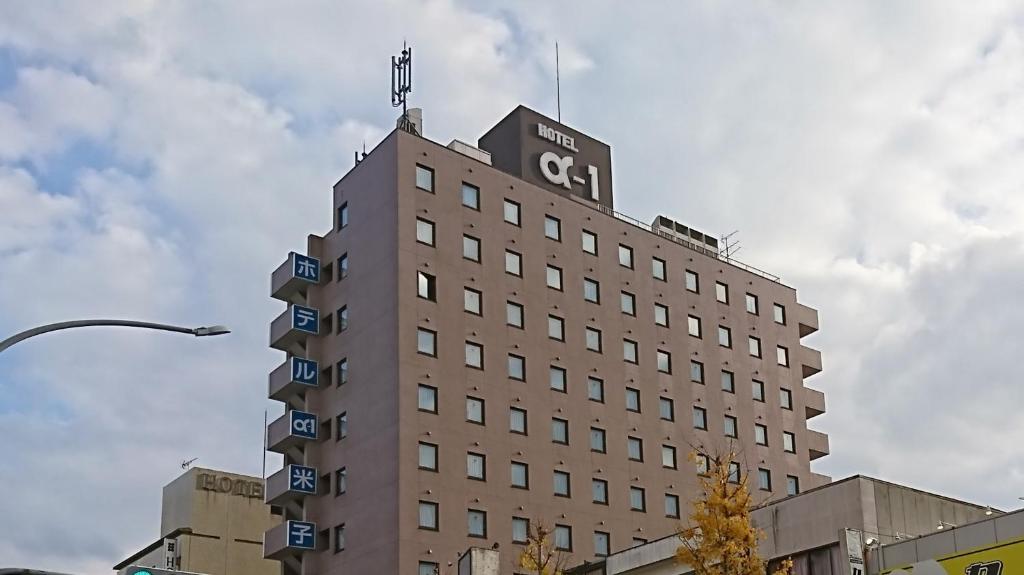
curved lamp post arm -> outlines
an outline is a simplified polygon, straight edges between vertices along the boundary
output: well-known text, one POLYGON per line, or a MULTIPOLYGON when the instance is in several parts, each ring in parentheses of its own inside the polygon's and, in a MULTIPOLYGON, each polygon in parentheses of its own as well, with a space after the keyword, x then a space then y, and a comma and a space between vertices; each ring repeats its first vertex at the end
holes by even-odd
POLYGON ((168 331, 193 335, 199 337, 226 334, 231 332, 226 326, 218 325, 205 327, 190 328, 149 322, 109 319, 95 319, 93 320, 79 320, 62 322, 36 327, 17 334, 0 342, 0 352, 23 340, 42 334, 71 328, 105 326, 130 327, 168 331))

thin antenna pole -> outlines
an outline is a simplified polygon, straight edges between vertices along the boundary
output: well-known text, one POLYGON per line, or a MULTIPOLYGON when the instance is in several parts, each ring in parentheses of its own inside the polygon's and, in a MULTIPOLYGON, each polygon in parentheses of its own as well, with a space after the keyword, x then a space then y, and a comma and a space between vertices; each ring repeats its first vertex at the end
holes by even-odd
POLYGON ((561 123, 560 100, 560 77, 559 54, 558 42, 556 40, 555 44, 556 54, 556 95, 557 117, 559 123, 561 123))
POLYGON ((263 464, 262 477, 265 481, 266 477, 266 463, 267 441, 268 440, 267 433, 268 433, 267 424, 268 413, 265 408, 263 430, 263 445, 262 458, 263 464))

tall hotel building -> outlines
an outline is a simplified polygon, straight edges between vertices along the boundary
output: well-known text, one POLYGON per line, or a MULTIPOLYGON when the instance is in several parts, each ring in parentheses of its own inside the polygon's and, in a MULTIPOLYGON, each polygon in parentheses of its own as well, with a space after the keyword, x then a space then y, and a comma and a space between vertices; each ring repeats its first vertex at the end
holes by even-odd
POLYGON ((286 414, 268 426, 268 450, 284 454, 284 468, 267 479, 266 501, 283 509, 285 521, 265 534, 265 555, 280 560, 288 574, 443 574, 466 547, 501 545, 502 573, 511 573, 530 520, 554 528, 554 539, 578 564, 676 531, 698 489, 699 467, 686 459, 693 445, 713 453, 734 444, 756 500, 775 500, 830 481, 811 470, 811 461, 828 454, 828 436, 807 428, 807 420, 824 412, 824 394, 804 386, 804 379, 821 371, 820 352, 801 345, 801 338, 817 330, 817 311, 798 303, 795 291, 776 277, 719 255, 716 240, 664 216, 647 225, 614 212, 609 146, 524 107, 518 107, 482 137, 477 148, 455 140, 447 147, 404 130, 395 130, 333 187, 334 228, 322 236, 310 235, 306 254, 292 254, 272 275, 272 295, 289 306, 271 325, 271 346, 288 354, 285 362, 270 374, 270 397, 286 404, 286 414))

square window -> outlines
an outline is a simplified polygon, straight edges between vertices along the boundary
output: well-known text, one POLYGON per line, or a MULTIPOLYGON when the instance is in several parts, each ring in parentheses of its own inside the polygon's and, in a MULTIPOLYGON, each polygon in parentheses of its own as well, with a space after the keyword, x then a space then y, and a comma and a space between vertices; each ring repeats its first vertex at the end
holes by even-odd
POLYGON ((334 552, 337 553, 345 550, 345 524, 341 524, 334 527, 334 552))
POLYGON ((556 524, 554 531, 554 545, 557 550, 568 551, 572 551, 572 530, 571 526, 561 525, 556 524))
POLYGON ((690 378, 692 382, 703 384, 705 380, 704 379, 704 367, 703 363, 697 361, 691 360, 690 365, 690 378))
POLYGON ((422 328, 418 328, 417 333, 417 347, 418 353, 434 357, 436 357, 436 332, 422 328))
POLYGON ((584 299, 589 302, 596 303, 600 303, 600 295, 599 282, 584 277, 584 299))
POLYGON ((522 305, 511 301, 506 301, 506 319, 507 325, 519 328, 523 328, 524 323, 524 309, 522 305))
POLYGON ((588 377, 588 400, 604 403, 604 383, 602 380, 595 377, 588 377))
POLYGON ((528 465, 525 463, 512 461, 510 467, 511 486, 515 488, 528 489, 528 465))
POLYGON ((562 289, 562 271, 560 268, 549 265, 546 268, 546 283, 547 287, 561 291, 562 289))
POLYGON ((777 346, 777 361, 778 365, 789 367, 789 360, 788 349, 782 346, 777 346))
POLYGON ((737 418, 732 416, 726 415, 724 418, 724 435, 728 437, 734 438, 738 438, 737 425, 737 418))
POLYGON ((728 480, 730 483, 739 484, 741 481, 741 472, 739 464, 736 462, 730 462, 728 468, 728 480))
POLYGON ((337 362, 336 367, 337 381, 337 385, 340 386, 347 384, 349 379, 348 362, 346 357, 337 362))
POLYGON ((525 381, 525 357, 512 354, 508 354, 508 378, 520 381, 525 381))
POLYGON ((558 317, 548 315, 548 332, 549 338, 559 341, 564 341, 564 320, 558 317))
POLYGON ((646 510, 645 491, 643 488, 631 486, 630 489, 630 510, 645 512, 646 510))
POLYGON ((595 556, 600 557, 608 556, 610 553, 610 534, 606 532, 594 531, 594 550, 595 556))
POLYGON ((702 334, 701 319, 698 317, 690 315, 688 318, 688 334, 694 337, 701 338, 702 334))
POLYGON ((728 285, 721 282, 716 282, 716 301, 727 304, 729 303, 729 298, 728 285))
POLYGON ((621 266, 633 269, 633 248, 620 244, 618 247, 618 252, 619 262, 621 266))
POLYGON ((656 325, 665 327, 669 327, 669 320, 668 307, 662 304, 655 303, 654 306, 654 316, 656 325))
POLYGON ((466 401, 466 421, 482 425, 485 423, 485 404, 483 399, 476 398, 467 396, 466 401))
POLYGON ((662 373, 671 374, 672 372, 671 354, 669 352, 661 350, 657 350, 657 370, 662 373))
POLYGON ((431 168, 417 164, 415 177, 416 187, 422 190, 430 192, 434 192, 434 172, 431 168))
POLYGON ((347 469, 344 466, 335 472, 335 495, 341 495, 346 493, 347 489, 347 469))
POLYGON ((462 205, 479 211, 480 207, 480 192, 479 188, 470 184, 463 182, 462 185, 462 205))
POLYGON ((760 424, 755 424, 755 443, 764 446, 768 446, 768 435, 767 426, 760 424))
POLYGON ((790 390, 785 388, 780 388, 780 406, 784 409, 789 410, 793 410, 792 394, 790 390))
POLYGON ((628 459, 635 461, 642 462, 643 460, 643 452, 642 439, 634 437, 627 437, 627 449, 628 459))
POLYGON ((519 203, 506 199, 505 198, 503 206, 503 215, 504 221, 516 226, 521 226, 521 207, 519 203))
POLYGON ((418 564, 418 575, 440 575, 440 570, 438 563, 421 561, 418 564))
POLYGON ((341 333, 347 330, 349 326, 348 321, 348 311, 347 306, 344 306, 337 311, 337 317, 338 321, 337 326, 337 333, 341 333))
POLYGON ((760 381, 756 380, 752 380, 752 396, 755 401, 764 402, 765 400, 765 390, 764 383, 760 381))
POLYGON ((680 511, 679 498, 677 495, 665 493, 665 517, 676 518, 680 518, 680 511))
POLYGON ((468 536, 472 537, 487 538, 487 533, 486 524, 487 520, 485 511, 469 509, 467 512, 467 532, 468 536))
POLYGON ((569 444, 568 433, 568 422, 569 421, 557 418, 552 418, 552 442, 567 445, 569 444))
POLYGON ((775 322, 782 325, 786 325, 786 318, 785 307, 779 304, 773 304, 773 318, 775 322))
POLYGON ((483 369, 483 364, 484 360, 483 355, 483 345, 468 341, 465 344, 465 364, 466 366, 478 369, 483 369))
POLYGON ((550 388, 557 391, 563 392, 567 392, 567 377, 566 370, 563 368, 555 366, 550 366, 549 371, 549 378, 550 388))
POLYGON ((525 518, 513 517, 512 522, 512 541, 515 543, 528 543, 529 524, 529 520, 525 518))
POLYGON ((421 384, 418 387, 418 410, 437 414, 437 388, 421 384))
POLYGON ((590 430, 590 446, 592 451, 602 453, 606 453, 606 435, 605 430, 599 428, 591 427, 590 430))
POLYGON ((556 470, 553 474, 553 490, 554 495, 564 497, 570 497, 570 473, 556 470))
POLYGON ((582 248, 584 252, 594 255, 597 255, 598 244, 597 243, 597 235, 586 230, 582 230, 582 248))
POLYGON ((664 468, 676 469, 677 465, 676 448, 671 446, 662 445, 662 464, 664 468))
POLYGON ((416 241, 424 245, 433 246, 435 245, 435 227, 433 222, 421 218, 417 218, 416 223, 416 241))
POLYGON ((708 455, 704 454, 696 454, 696 470, 699 475, 708 475, 710 468, 710 460, 708 455))
POLYGON ((337 228, 340 230, 348 226, 349 220, 349 214, 347 202, 337 208, 337 228))
POLYGON ((423 501, 419 501, 419 508, 418 527, 421 529, 434 530, 438 530, 438 504, 435 502, 423 501))
POLYGON ((699 276, 697 273, 690 270, 686 270, 685 275, 685 286, 686 290, 695 293, 699 293, 699 276))
POLYGON ((641 411, 640 400, 640 392, 636 389, 627 387, 625 388, 626 398, 626 410, 638 413, 641 411))
POLYGON ((561 223, 559 219, 546 215, 544 222, 544 229, 545 237, 558 241, 561 241, 561 223))
POLYGON ((792 432, 783 432, 783 443, 784 451, 788 453, 796 453, 795 436, 792 432))
POLYGON ((758 471, 759 489, 765 491, 772 491, 771 478, 770 470, 761 468, 758 471))
POLYGON ((506 273, 519 277, 522 277, 522 269, 521 254, 512 251, 506 250, 505 253, 505 269, 506 273))
POLYGON ((747 293, 745 301, 746 303, 746 311, 751 314, 758 315, 759 313, 759 308, 758 297, 753 294, 747 293))
POLYGON ((602 351, 602 339, 600 330, 586 326, 585 331, 586 348, 591 351, 600 352, 602 351))
POLYGON ((722 390, 731 393, 735 393, 734 376, 732 372, 722 370, 721 375, 721 386, 722 390))
POLYGON ((523 409, 512 407, 510 410, 510 432, 526 435, 527 433, 527 411, 523 409))
POLYGON ((419 442, 419 468, 425 470, 434 471, 438 471, 437 458, 437 445, 423 442, 419 442))
POLYGON ((417 271, 417 297, 432 301, 436 301, 436 277, 421 271, 417 271))
POLYGON ((466 459, 467 478, 483 481, 486 481, 486 456, 478 453, 468 452, 466 459))
POLYGON ((799 483, 799 479, 795 476, 787 475, 787 495, 791 496, 796 495, 800 493, 799 483))
POLYGON ((339 257, 337 261, 338 266, 337 275, 337 281, 340 281, 344 279, 348 276, 348 257, 347 253, 339 257))
POLYGON ((752 336, 748 336, 748 344, 749 354, 753 357, 761 358, 761 342, 759 338, 752 336))
POLYGON ((343 412, 336 417, 336 440, 341 440, 347 438, 347 413, 343 412))
POLYGON ((693 427, 697 429, 707 430, 707 422, 706 411, 704 408, 693 406, 693 427))
POLYGON ((595 478, 592 481, 592 502, 600 504, 608 505, 608 486, 607 481, 595 478))
POLYGON ((482 292, 466 287, 464 290, 464 311, 477 315, 482 315, 482 292))
POLYGON ((463 258, 479 263, 481 258, 480 251, 481 249, 480 240, 471 236, 465 235, 463 237, 463 258))
POLYGON ((638 345, 635 341, 624 339, 623 342, 623 349, 624 353, 623 357, 624 361, 635 364, 638 363, 638 345))
POLYGON ((674 405, 673 400, 663 397, 659 397, 659 415, 660 419, 668 421, 674 421, 674 405))
POLYGON ((718 326, 718 342, 720 346, 728 348, 732 347, 731 333, 731 329, 727 327, 723 326, 718 326))
POLYGON ((656 257, 652 257, 652 274, 653 278, 658 280, 665 281, 667 280, 666 271, 666 265, 665 261, 656 257))
POLYGON ((636 316, 635 307, 635 297, 633 294, 623 291, 620 298, 621 304, 621 312, 632 316, 636 316))

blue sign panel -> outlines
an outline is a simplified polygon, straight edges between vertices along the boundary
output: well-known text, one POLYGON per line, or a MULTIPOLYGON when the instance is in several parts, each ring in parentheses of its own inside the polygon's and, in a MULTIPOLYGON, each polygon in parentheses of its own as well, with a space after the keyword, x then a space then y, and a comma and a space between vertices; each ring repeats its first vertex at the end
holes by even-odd
POLYGON ((290 434, 294 436, 310 439, 317 439, 317 416, 311 413, 294 410, 290 411, 290 434))
POLYGON ((319 313, 317 309, 296 305, 292 305, 292 326, 294 329, 314 334, 319 334, 319 313))
POLYGON ((316 523, 300 521, 290 520, 287 523, 287 539, 288 547, 311 550, 315 549, 316 537, 316 523))
POLYGON ((289 490, 309 494, 315 494, 317 489, 317 472, 316 468, 293 464, 289 466, 289 490))
POLYGON ((318 259, 292 252, 293 264, 293 276, 314 283, 319 283, 320 279, 320 263, 318 259))
POLYGON ((318 365, 316 361, 295 357, 291 357, 291 381, 315 387, 318 386, 318 365))

